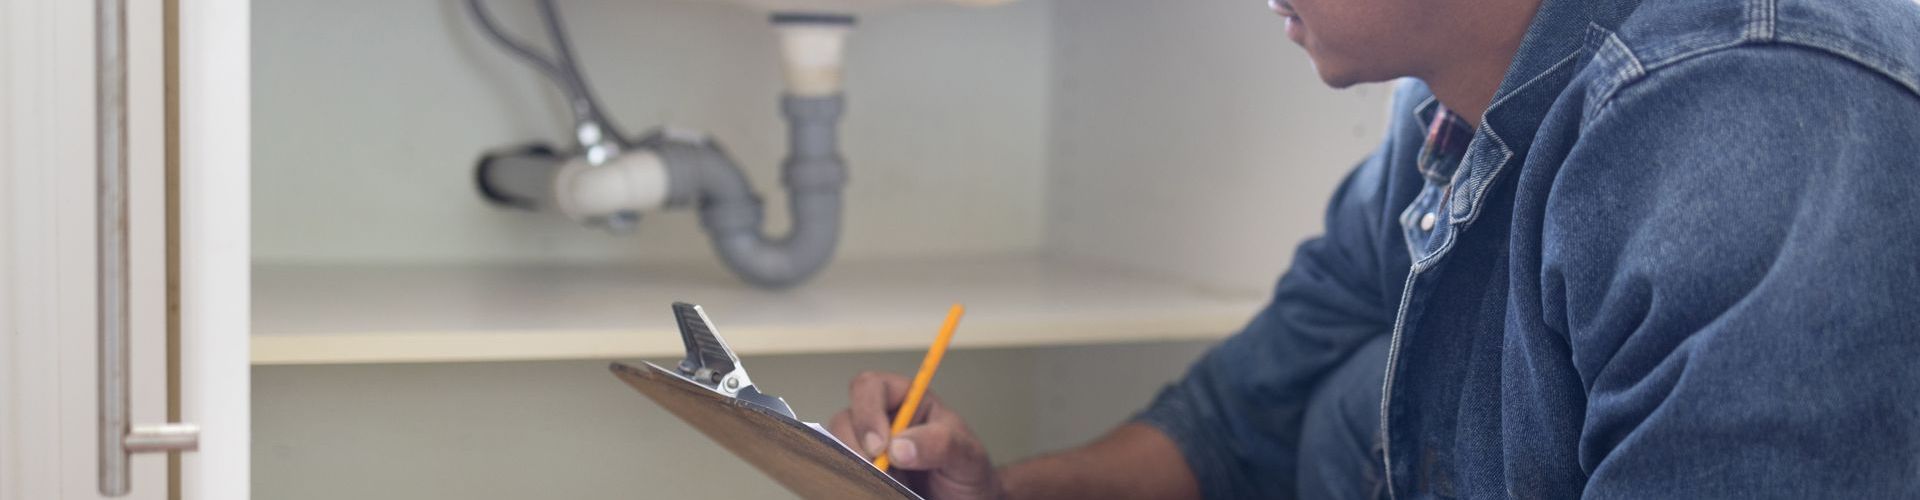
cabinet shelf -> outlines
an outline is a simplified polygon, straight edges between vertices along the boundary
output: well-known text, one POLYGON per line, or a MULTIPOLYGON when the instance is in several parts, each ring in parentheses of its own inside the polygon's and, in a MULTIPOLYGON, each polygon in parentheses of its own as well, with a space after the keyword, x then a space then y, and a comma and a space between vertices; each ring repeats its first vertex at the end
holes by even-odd
POLYGON ((841 262, 807 286, 786 292, 751 289, 713 266, 488 267, 416 266, 255 266, 252 359, 255 365, 448 362, 674 357, 683 351, 668 305, 677 300, 703 304, 728 342, 740 353, 754 355, 924 349, 950 302, 963 302, 970 308, 954 348, 1019 347, 1217 339, 1240 328, 1265 298, 1258 290, 1226 290, 1079 262, 1032 256, 841 262))

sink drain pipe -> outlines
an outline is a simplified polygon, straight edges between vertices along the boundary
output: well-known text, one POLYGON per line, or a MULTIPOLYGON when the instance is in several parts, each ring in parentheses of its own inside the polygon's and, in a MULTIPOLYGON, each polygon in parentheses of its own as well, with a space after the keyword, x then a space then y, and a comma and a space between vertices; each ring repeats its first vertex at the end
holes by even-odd
POLYGON ((662 128, 630 141, 621 137, 597 103, 577 68, 551 0, 538 2, 559 61, 550 61, 500 31, 478 0, 468 0, 473 16, 491 38, 547 75, 568 95, 576 123, 578 150, 563 152, 551 146, 535 144, 488 153, 475 167, 480 194, 496 205, 521 209, 558 212, 585 225, 616 231, 632 230, 643 213, 695 207, 715 251, 728 268, 746 282, 764 288, 786 288, 801 284, 821 271, 832 259, 840 236, 846 168, 838 147, 838 126, 845 102, 841 87, 845 38, 851 33, 853 17, 835 14, 775 13, 770 21, 779 32, 787 88, 780 107, 788 128, 789 153, 782 164, 782 181, 789 195, 792 226, 785 235, 771 236, 764 230, 764 203, 739 167, 716 141, 701 134, 662 128))

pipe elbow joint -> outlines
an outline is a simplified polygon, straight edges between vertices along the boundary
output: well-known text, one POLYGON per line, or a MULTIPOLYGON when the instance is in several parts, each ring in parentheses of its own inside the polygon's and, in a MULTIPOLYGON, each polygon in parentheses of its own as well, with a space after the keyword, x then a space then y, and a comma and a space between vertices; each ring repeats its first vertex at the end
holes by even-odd
MULTIPOLYGON (((764 202, 754 191, 741 169, 720 146, 706 140, 671 139, 658 134, 641 143, 663 158, 671 179, 669 203, 676 205, 694 204, 698 207, 702 223, 723 263, 744 281, 763 288, 787 288, 801 284, 822 271, 835 252, 840 231, 842 206, 841 191, 847 177, 846 168, 832 141, 831 130, 818 128, 803 134, 796 122, 794 151, 783 164, 783 180, 790 195, 791 230, 781 237, 768 236, 764 231, 764 202)), ((838 116, 837 105, 787 114, 791 120, 800 115, 812 119, 838 116)))

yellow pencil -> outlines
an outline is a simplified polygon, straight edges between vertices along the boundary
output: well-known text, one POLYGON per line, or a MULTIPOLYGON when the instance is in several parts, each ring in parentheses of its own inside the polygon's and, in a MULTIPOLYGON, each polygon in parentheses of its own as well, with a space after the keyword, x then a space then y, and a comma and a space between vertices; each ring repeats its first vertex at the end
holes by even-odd
MULTIPOLYGON (((964 306, 956 303, 952 306, 938 335, 926 355, 901 407, 894 418, 889 438, 902 432, 910 425, 951 340, 958 323, 965 310, 964 306)), ((874 466, 885 472, 890 467, 888 458, 884 450, 874 459, 874 466)))

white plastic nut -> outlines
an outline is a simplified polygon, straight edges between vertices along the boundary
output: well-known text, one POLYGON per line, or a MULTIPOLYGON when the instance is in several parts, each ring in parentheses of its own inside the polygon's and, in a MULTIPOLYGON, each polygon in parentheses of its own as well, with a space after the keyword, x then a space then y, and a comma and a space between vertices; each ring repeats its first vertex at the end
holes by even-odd
POLYGON ((664 163, 655 153, 645 150, 630 150, 598 166, 590 166, 584 158, 572 158, 557 174, 554 185, 556 205, 568 217, 579 220, 603 217, 623 212, 643 212, 656 210, 665 205, 668 197, 669 179, 664 163))

